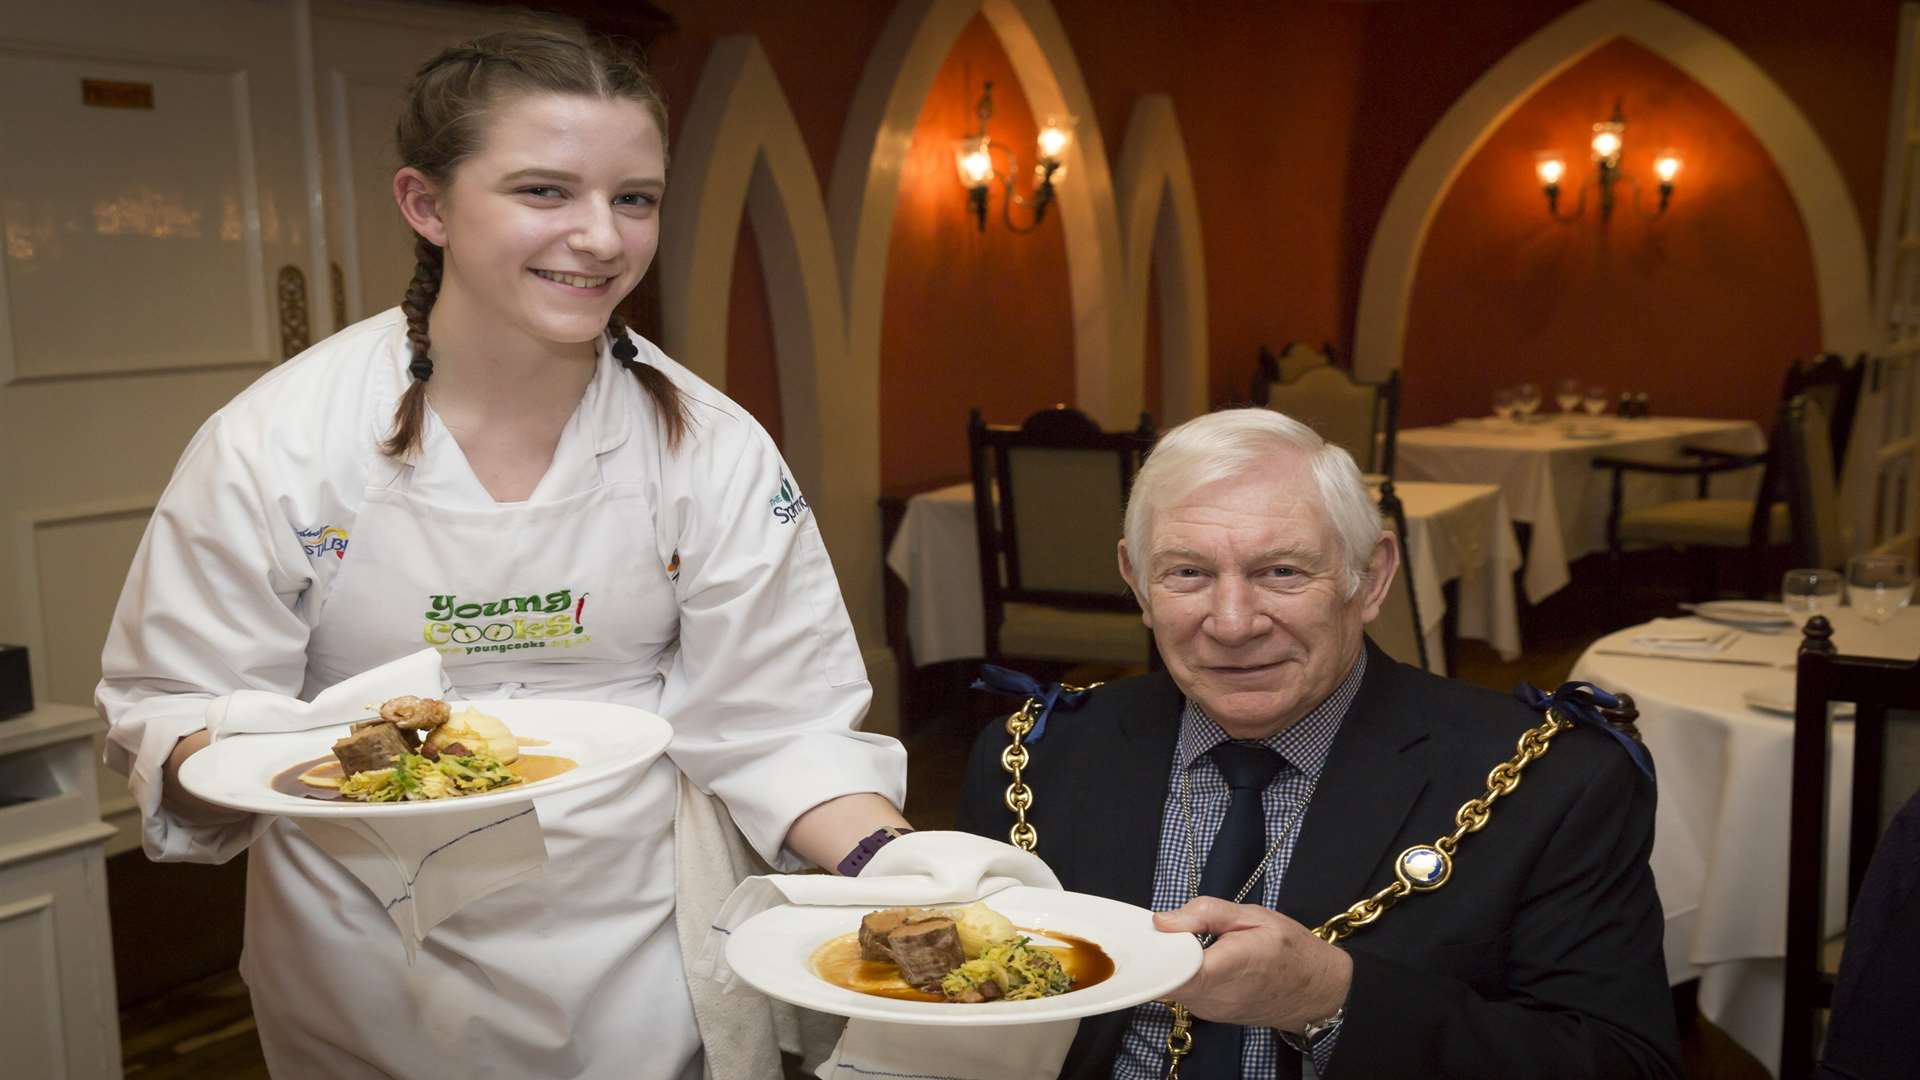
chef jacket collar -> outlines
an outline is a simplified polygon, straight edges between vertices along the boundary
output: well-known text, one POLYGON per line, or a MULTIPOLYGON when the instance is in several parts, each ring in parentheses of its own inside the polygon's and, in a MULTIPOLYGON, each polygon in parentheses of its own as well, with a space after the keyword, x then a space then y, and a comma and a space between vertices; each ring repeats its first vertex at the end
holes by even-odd
MULTIPOLYGON (((604 455, 622 446, 631 435, 632 417, 628 395, 632 390, 627 384, 632 378, 612 354, 608 336, 599 339, 595 373, 584 394, 577 413, 589 424, 595 455, 604 455)), ((370 390, 375 400, 372 418, 375 444, 390 436, 393 417, 400 398, 413 379, 409 371, 411 356, 403 322, 387 339, 387 363, 378 366, 379 376, 371 380, 370 390)))

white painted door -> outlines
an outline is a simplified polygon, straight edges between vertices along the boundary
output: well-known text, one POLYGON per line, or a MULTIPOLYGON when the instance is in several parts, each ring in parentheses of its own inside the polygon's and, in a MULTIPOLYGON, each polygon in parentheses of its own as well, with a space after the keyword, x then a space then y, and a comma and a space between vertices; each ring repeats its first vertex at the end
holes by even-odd
POLYGON ((315 0, 313 15, 313 55, 329 246, 332 256, 336 307, 323 321, 329 331, 399 304, 414 268, 414 237, 399 215, 390 191, 395 169, 394 128, 403 91, 418 65, 440 50, 474 36, 525 21, 495 11, 438 4, 404 4, 374 0, 315 0))
MULTIPOLYGON (((90 706, 106 628, 138 537, 188 437, 209 414, 312 336, 305 313, 328 310, 323 244, 315 243, 320 201, 312 133, 304 0, 64 0, 60 3, 7 3, 0 16, 0 464, 0 639, 28 644, 38 700, 90 706)), ((132 847, 138 838, 124 779, 101 769, 102 808, 121 831, 109 851, 132 847)))

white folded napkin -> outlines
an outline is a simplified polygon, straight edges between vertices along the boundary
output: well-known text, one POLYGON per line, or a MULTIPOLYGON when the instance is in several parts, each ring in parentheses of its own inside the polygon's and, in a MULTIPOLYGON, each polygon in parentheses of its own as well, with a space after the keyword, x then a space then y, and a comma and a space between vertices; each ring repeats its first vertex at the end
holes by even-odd
POLYGON ((1725 651, 1739 636, 1739 631, 1727 627, 1707 625, 1693 619, 1658 619, 1649 623, 1630 639, 1635 647, 1656 651, 1712 654, 1725 651))
MULTIPOLYGON (((874 908, 969 903, 1018 884, 1058 890, 1058 878, 1038 857, 1007 844, 959 832, 924 831, 908 834, 882 847, 857 878, 822 875, 769 875, 745 879, 720 908, 701 954, 689 970, 730 984, 734 978, 724 959, 725 941, 734 929, 761 912, 786 903, 874 908)), ((852 1019, 834 1052, 815 1074, 825 1080, 870 1080, 875 1076, 909 1076, 919 1080, 1051 1080, 1056 1077, 1079 1024, 1077 1020, 1010 1026, 934 1027, 852 1019)))
MULTIPOLYGON (((547 855, 538 817, 531 800, 418 817, 292 819, 306 834, 367 886, 398 927, 411 964, 419 944, 434 927, 468 904, 543 871, 547 855)), ((441 697, 448 687, 438 651, 428 648, 362 673, 322 691, 310 702, 262 691, 240 690, 210 710, 208 726, 212 740, 255 734, 299 731, 348 723, 368 717, 385 699, 405 695, 441 697)))

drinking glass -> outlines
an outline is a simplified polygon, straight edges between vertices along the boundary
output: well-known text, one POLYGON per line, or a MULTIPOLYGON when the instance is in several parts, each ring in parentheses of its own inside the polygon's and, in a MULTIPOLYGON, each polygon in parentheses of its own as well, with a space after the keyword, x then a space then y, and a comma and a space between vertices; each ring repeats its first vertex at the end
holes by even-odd
POLYGON ((1541 404, 1541 393, 1539 387, 1531 382, 1526 382, 1516 387, 1514 400, 1516 409, 1523 420, 1531 417, 1541 404))
POLYGON ((1808 621, 1815 615, 1831 616, 1840 604, 1843 582, 1841 574, 1830 569, 1790 569, 1784 576, 1781 590, 1783 606, 1787 615, 1803 633, 1808 621))
POLYGON ((1848 564, 1846 593, 1849 605, 1870 622, 1882 625, 1911 602, 1914 585, 1913 562, 1903 555, 1867 555, 1854 558, 1848 564))
POLYGON ((1608 390, 1603 386, 1594 385, 1586 388, 1582 404, 1585 411, 1591 416, 1597 417, 1604 413, 1609 402, 1608 390))
POLYGON ((1556 390, 1556 403, 1563 414, 1570 414, 1581 407, 1583 400, 1583 391, 1579 381, 1572 379, 1563 379, 1558 384, 1556 390))
POLYGON ((1515 392, 1508 388, 1501 388, 1494 391, 1492 398, 1492 406, 1495 416, 1503 420, 1511 419, 1514 415, 1516 410, 1515 392))

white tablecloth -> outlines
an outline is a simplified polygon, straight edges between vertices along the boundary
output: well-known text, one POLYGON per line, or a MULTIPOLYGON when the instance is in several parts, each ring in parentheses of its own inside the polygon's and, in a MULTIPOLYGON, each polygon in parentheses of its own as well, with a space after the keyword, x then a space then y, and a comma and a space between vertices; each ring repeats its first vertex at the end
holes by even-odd
MULTIPOLYGON (((1627 420, 1605 417, 1570 422, 1556 417, 1528 424, 1493 419, 1461 421, 1448 426, 1404 430, 1398 434, 1397 474, 1411 480, 1496 484, 1503 490, 1514 519, 1532 526, 1524 582, 1527 599, 1535 604, 1570 583, 1570 562, 1586 554, 1605 550, 1605 526, 1610 500, 1610 473, 1591 468, 1596 456, 1622 456, 1654 461, 1681 461, 1680 445, 1695 445, 1739 453, 1755 453, 1765 448, 1764 436, 1752 421, 1674 418, 1627 420), (1590 432, 1604 437, 1574 437, 1570 431, 1590 432)), ((1628 474, 1623 497, 1628 509, 1696 496, 1691 478, 1628 474)), ((1751 498, 1759 484, 1759 468, 1715 476, 1711 496, 1751 498)))
MULTIPOLYGON (((1489 642, 1506 660, 1519 655, 1520 639, 1512 576, 1521 561, 1505 499, 1498 488, 1485 484, 1438 484, 1411 482, 1395 484, 1408 518, 1408 559, 1414 570, 1421 620, 1427 632, 1433 667, 1441 663, 1441 629, 1447 610, 1442 584, 1459 580, 1459 635, 1489 642)), ((912 496, 886 557, 888 566, 908 587, 907 630, 915 666, 983 656, 984 650, 984 612, 979 587, 979 557, 971 485, 961 483, 912 496)))
MULTIPOLYGON (((1618 655, 1644 627, 1632 627, 1598 640, 1577 663, 1571 677, 1632 694, 1641 714, 1639 728, 1655 759, 1660 788, 1652 864, 1666 920, 1665 948, 1670 982, 1699 977, 1701 1012, 1769 1067, 1777 1067, 1781 1029, 1793 720, 1746 704, 1741 695, 1750 689, 1771 685, 1791 699, 1798 633, 1744 634, 1721 656, 1767 661, 1767 666, 1618 655)), ((1904 611, 1886 626, 1873 627, 1844 609, 1834 614, 1835 644, 1842 653, 1910 658, 1920 654, 1920 611, 1904 611)), ((1846 811, 1828 815, 1827 934, 1843 929, 1846 811)), ((1830 805, 1843 809, 1850 797, 1853 737, 1850 723, 1834 724, 1830 805)))

